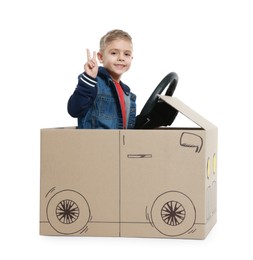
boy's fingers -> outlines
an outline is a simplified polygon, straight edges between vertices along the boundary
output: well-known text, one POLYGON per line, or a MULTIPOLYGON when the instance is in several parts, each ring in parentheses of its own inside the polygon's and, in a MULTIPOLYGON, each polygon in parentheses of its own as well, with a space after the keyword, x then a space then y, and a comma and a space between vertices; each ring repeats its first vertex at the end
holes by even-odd
POLYGON ((93 51, 93 58, 91 59, 96 60, 96 51, 93 51))
POLYGON ((90 50, 88 49, 86 49, 87 53, 87 59, 88 61, 91 60, 90 50))

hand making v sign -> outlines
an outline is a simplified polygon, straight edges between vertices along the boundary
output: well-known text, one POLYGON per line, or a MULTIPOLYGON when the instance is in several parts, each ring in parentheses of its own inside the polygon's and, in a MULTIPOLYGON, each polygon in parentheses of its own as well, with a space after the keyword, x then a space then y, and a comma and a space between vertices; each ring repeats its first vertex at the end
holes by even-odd
POLYGON ((87 74, 92 77, 95 78, 97 77, 98 69, 98 65, 96 57, 96 53, 94 50, 93 54, 93 57, 91 58, 90 52, 88 48, 87 50, 87 61, 84 65, 84 69, 87 74))

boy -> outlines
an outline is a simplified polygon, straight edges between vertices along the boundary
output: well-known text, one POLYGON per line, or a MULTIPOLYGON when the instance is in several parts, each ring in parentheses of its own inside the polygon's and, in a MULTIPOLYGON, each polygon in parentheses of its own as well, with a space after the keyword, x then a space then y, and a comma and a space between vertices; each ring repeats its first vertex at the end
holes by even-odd
POLYGON ((94 52, 92 58, 88 49, 87 52, 87 61, 84 67, 84 73, 78 76, 78 84, 74 92, 69 99, 68 104, 68 111, 71 116, 78 118, 78 128, 83 129, 121 129, 134 128, 136 112, 136 96, 130 92, 130 88, 128 86, 121 82, 121 76, 130 68, 133 57, 132 37, 127 33, 121 30, 112 30, 102 37, 100 41, 100 49, 98 53, 94 52), (98 66, 97 59, 103 66, 98 66))

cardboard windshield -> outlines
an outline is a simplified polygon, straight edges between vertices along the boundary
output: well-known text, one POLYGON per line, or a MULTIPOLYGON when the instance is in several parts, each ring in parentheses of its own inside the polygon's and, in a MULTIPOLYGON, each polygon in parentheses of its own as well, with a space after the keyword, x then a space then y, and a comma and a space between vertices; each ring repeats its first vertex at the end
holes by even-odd
POLYGON ((166 96, 159 95, 159 99, 160 98, 165 102, 172 106, 173 107, 188 118, 201 127, 207 130, 210 129, 216 128, 216 126, 214 125, 206 119, 192 109, 186 105, 181 101, 178 99, 174 97, 166 96))

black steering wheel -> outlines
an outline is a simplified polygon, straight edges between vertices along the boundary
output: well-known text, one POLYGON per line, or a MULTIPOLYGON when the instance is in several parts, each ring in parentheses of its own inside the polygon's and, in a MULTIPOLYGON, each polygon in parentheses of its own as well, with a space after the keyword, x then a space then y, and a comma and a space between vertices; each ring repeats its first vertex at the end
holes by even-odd
POLYGON ((146 129, 155 128, 160 126, 164 126, 171 125, 177 115, 178 111, 160 99, 159 99, 158 95, 162 94, 166 87, 167 87, 165 94, 167 96, 172 96, 174 92, 178 82, 178 77, 176 73, 172 72, 163 78, 151 95, 144 106, 140 114, 136 118, 135 129, 146 129))

